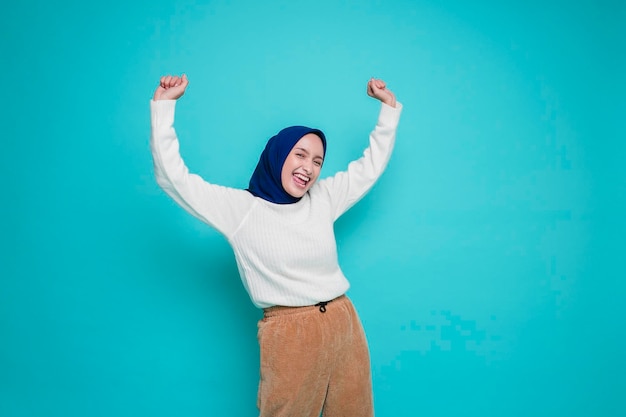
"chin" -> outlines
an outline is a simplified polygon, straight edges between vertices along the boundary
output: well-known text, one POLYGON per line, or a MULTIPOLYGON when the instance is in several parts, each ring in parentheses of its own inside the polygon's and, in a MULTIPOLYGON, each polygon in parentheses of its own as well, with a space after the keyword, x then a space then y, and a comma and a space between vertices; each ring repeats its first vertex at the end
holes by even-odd
POLYGON ((296 190, 298 191, 292 190, 288 191, 287 193, 291 196, 295 198, 300 198, 304 196, 308 190, 308 189, 304 190, 296 190))
POLYGON ((300 198, 304 196, 310 189, 313 184, 314 183, 310 183, 304 188, 300 188, 294 185, 291 186, 287 188, 288 187, 283 187, 287 193, 291 196, 295 198, 300 198))

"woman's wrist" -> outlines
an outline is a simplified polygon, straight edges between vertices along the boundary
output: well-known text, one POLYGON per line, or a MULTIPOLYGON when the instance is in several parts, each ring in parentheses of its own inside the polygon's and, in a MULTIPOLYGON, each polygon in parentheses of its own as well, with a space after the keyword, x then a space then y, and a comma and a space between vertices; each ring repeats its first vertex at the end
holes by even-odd
POLYGON ((389 99, 381 100, 381 102, 391 107, 395 108, 396 106, 396 101, 394 97, 393 99, 389 99))

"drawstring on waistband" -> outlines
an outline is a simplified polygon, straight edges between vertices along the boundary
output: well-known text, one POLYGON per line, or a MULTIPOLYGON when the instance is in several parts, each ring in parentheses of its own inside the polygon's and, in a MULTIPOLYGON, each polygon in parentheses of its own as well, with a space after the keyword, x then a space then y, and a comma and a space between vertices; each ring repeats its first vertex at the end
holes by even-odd
POLYGON ((319 302, 316 304, 311 304, 304 306, 284 306, 276 305, 269 307, 263 309, 265 318, 281 315, 294 314, 301 312, 309 312, 314 313, 316 309, 321 313, 325 313, 327 310, 327 305, 331 303, 336 303, 342 300, 346 300, 347 302, 347 298, 344 294, 338 297, 331 300, 319 302))
POLYGON ((326 305, 331 301, 328 301, 324 302, 320 302, 314 305, 317 307, 319 307, 319 311, 322 313, 325 313, 326 311, 326 305))

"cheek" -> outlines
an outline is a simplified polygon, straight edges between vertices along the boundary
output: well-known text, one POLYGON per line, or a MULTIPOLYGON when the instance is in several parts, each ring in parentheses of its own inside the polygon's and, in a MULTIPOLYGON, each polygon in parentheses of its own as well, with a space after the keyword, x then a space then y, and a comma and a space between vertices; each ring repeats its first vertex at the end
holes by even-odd
POLYGON ((317 180, 317 177, 318 179, 321 172, 321 167, 314 167, 313 174, 314 175, 314 179, 317 180))
POLYGON ((285 160, 281 172, 281 174, 283 177, 288 176, 290 176, 292 171, 293 171, 293 164, 289 157, 285 160))
POLYGON ((292 173, 295 168, 294 167, 292 161, 291 162, 289 158, 284 162, 281 173, 281 180, 283 187, 291 180, 292 173))
POLYGON ((283 184, 284 186, 285 184, 285 182, 289 179, 290 175, 287 165, 284 165, 281 174, 281 180, 283 184))

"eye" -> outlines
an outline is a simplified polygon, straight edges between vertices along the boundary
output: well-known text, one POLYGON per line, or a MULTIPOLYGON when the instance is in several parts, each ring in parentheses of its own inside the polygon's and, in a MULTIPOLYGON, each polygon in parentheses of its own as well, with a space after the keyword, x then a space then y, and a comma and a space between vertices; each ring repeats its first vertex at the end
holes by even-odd
POLYGON ((319 167, 321 167, 322 163, 321 161, 317 160, 313 162, 315 163, 314 164, 319 167))
POLYGON ((305 156, 301 153, 296 153, 296 155, 298 158, 302 158, 305 156))

